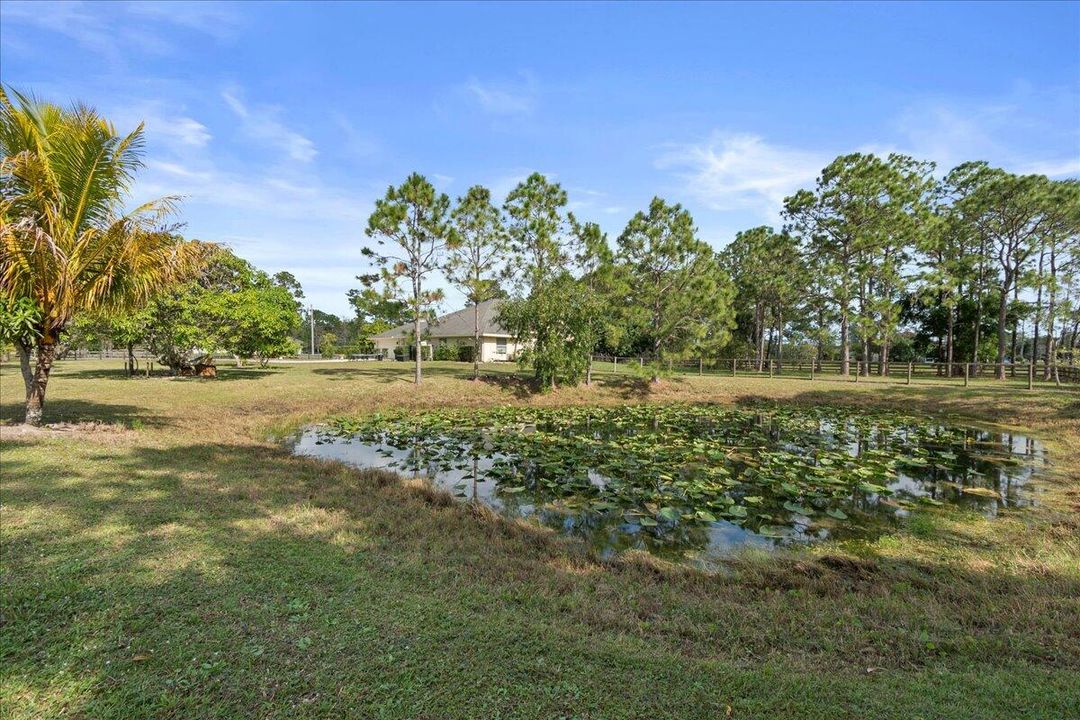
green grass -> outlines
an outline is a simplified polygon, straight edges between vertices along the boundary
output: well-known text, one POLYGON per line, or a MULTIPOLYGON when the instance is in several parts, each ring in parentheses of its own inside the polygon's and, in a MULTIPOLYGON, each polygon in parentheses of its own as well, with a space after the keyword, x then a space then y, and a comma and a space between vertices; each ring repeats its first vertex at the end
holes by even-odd
MULTIPOLYGON (((413 389, 405 365, 355 363, 223 370, 218 380, 124 378, 118 363, 60 362, 50 389, 46 421, 67 424, 41 433, 1 425, 0 573, 0 715, 12 718, 372 717, 377 718, 718 718, 806 718, 1059 718, 1080 716, 1080 393, 1070 388, 1025 391, 1022 382, 895 385, 882 382, 713 377, 672 379, 655 389, 629 375, 602 375, 597 385, 532 397, 508 367, 490 367, 485 382, 471 383, 463 366, 434 363, 424 387, 413 389), (336 414, 393 406, 654 402, 703 399, 729 404, 758 396, 793 402, 879 406, 1020 428, 1046 441, 1057 472, 1044 483, 1037 508, 993 521, 945 508, 873 543, 827 544, 800 553, 738 553, 720 575, 708 576, 637 555, 602 563, 579 546, 526 524, 507 522, 395 477, 292 457, 274 439, 307 422, 336 414)), ((0 376, 0 418, 18 418, 21 378, 9 364, 0 376)))

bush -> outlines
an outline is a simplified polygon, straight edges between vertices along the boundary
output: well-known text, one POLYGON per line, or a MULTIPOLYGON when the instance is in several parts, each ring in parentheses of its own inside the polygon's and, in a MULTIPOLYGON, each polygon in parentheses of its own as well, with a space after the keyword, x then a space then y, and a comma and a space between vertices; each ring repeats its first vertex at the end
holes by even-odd
MULTIPOLYGON (((456 343, 440 343, 434 347, 434 360, 439 361, 462 361, 464 346, 456 343)), ((469 354, 471 357, 471 348, 469 348, 469 354)))

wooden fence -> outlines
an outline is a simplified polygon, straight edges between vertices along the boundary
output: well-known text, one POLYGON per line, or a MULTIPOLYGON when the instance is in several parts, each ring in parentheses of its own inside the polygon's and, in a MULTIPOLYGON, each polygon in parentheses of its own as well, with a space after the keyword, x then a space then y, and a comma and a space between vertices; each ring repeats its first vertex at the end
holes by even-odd
MULTIPOLYGON (((1030 388, 1039 383, 1080 383, 1080 365, 1051 365, 1048 372, 1043 363, 903 362, 891 362, 884 366, 877 362, 867 364, 853 359, 849 364, 847 380, 852 382, 882 380, 904 384, 922 381, 954 382, 958 384, 966 384, 974 380, 991 380, 997 378, 999 368, 1003 368, 1005 377, 1027 383, 1030 388)), ((774 377, 786 377, 808 379, 826 378, 837 379, 843 377, 842 364, 839 360, 824 361, 767 359, 759 366, 756 360, 745 358, 688 360, 667 363, 664 368, 667 372, 681 374, 774 377)), ((595 372, 648 372, 654 362, 651 358, 642 356, 634 357, 608 356, 596 355, 593 359, 595 372)))

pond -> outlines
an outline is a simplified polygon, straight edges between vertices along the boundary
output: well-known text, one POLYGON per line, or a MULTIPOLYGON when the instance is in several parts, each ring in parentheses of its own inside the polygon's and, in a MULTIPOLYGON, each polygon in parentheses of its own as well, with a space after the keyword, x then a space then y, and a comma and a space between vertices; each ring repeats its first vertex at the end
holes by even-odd
POLYGON ((742 544, 771 547, 815 542, 826 539, 871 538, 893 527, 922 506, 957 505, 989 515, 1035 502, 1030 480, 1046 463, 1046 452, 1039 442, 1021 435, 941 424, 914 416, 833 408, 762 405, 734 408, 703 403, 606 407, 448 409, 422 413, 375 414, 357 418, 339 418, 302 432, 293 443, 294 453, 341 461, 359 467, 389 468, 429 480, 465 501, 483 503, 508 516, 529 518, 564 534, 579 537, 605 557, 635 547, 669 559, 703 565, 742 544))

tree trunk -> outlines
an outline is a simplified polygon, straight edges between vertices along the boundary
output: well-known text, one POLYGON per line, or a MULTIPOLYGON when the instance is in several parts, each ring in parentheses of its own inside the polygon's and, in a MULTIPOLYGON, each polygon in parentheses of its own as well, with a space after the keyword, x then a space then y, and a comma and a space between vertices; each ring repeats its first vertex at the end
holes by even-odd
POLYGON ((844 309, 841 313, 841 375, 848 376, 850 371, 850 363, 849 359, 850 349, 850 343, 847 311, 844 309))
POLYGON ((1006 351, 1006 323, 1009 298, 1008 296, 1011 289, 1011 274, 1006 271, 1005 278, 1005 282, 1002 289, 999 305, 997 335, 998 343, 997 360, 996 358, 997 365, 995 373, 998 380, 1005 380, 1004 360, 1006 351))
POLYGON ((765 348, 764 317, 764 306, 759 302, 755 310, 756 358, 757 372, 761 372, 764 366, 765 348))
POLYGON ((134 344, 129 342, 127 346, 128 365, 129 371, 128 373, 130 377, 134 376, 136 371, 135 364, 134 348, 134 344))
POLYGON ((824 356, 823 350, 824 340, 824 312, 819 307, 817 315, 818 335, 815 350, 815 354, 814 363, 820 363, 824 356))
POLYGON ((775 332, 775 326, 770 326, 764 357, 767 362, 771 362, 773 351, 775 332))
MULTIPOLYGON (((1015 315, 1011 330, 1010 353, 1010 360, 1011 376, 1015 377, 1015 369, 1017 362, 1017 339, 1019 320, 1019 312, 1017 311, 1015 315)), ((1016 310, 1018 305, 1020 284, 1018 283, 1014 285, 1013 300, 1014 310, 1016 310)))
POLYGON ((661 361, 660 352, 660 342, 658 339, 654 341, 654 357, 652 381, 653 384, 659 384, 660 380, 659 374, 661 361))
POLYGON ((1080 319, 1074 322, 1073 327, 1069 336, 1069 341, 1068 345, 1069 349, 1069 365, 1072 366, 1075 364, 1075 360, 1076 352, 1075 353, 1077 339, 1080 334, 1080 319))
POLYGON ((777 374, 782 374, 783 350, 784 326, 783 319, 783 315, 782 311, 778 311, 777 328, 777 361, 776 368, 777 374))
MULTIPOLYGON (((981 337, 981 323, 984 309, 983 298, 983 291, 985 283, 985 270, 984 261, 980 260, 978 280, 976 311, 974 322, 974 339, 971 362, 977 364, 979 360, 979 344, 981 337)), ((985 247, 980 248, 981 257, 985 257, 985 247)))
POLYGON ((473 380, 479 380, 479 365, 481 352, 482 348, 480 335, 479 314, 478 303, 474 303, 474 341, 473 380))
POLYGON ((954 354, 954 328, 955 308, 948 308, 946 350, 947 376, 952 376, 952 366, 954 354))
POLYGON ((589 352, 588 357, 586 372, 585 385, 592 385, 593 358, 593 354, 589 352))
POLYGON ((1038 345, 1041 332, 1042 298, 1043 300, 1043 284, 1042 280, 1043 276, 1045 257, 1045 248, 1040 253, 1037 274, 1037 282, 1036 301, 1033 332, 1033 343, 1031 355, 1031 362, 1038 362, 1038 345))
POLYGON ((14 343, 19 356, 21 373, 24 383, 24 403, 29 400, 34 375, 31 363, 31 345, 21 340, 16 339, 14 343))
POLYGON ((41 426, 47 385, 55 357, 55 337, 47 332, 40 339, 37 346, 37 356, 29 393, 26 399, 25 412, 25 421, 27 425, 41 426))
POLYGON ((422 352, 420 329, 420 319, 418 311, 414 316, 414 332, 415 336, 414 347, 415 354, 414 377, 414 384, 420 385, 422 381, 421 368, 421 350, 422 352))
POLYGON ((1050 264, 1050 283, 1047 314, 1046 351, 1044 363, 1044 380, 1051 380, 1052 365, 1056 365, 1056 337, 1055 333, 1056 311, 1056 246, 1051 245, 1049 258, 1050 264))

